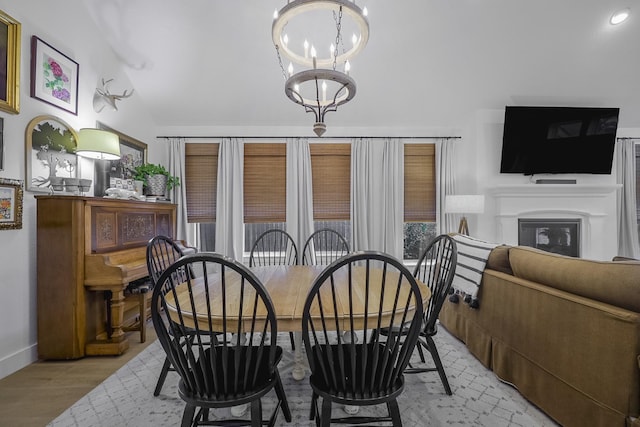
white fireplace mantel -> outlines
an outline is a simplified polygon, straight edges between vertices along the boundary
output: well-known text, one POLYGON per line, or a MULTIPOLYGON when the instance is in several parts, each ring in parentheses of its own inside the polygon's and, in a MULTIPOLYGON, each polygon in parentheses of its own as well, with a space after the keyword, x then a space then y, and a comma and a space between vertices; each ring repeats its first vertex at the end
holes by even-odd
POLYGON ((622 185, 616 184, 532 184, 503 185, 490 188, 487 193, 494 198, 498 240, 511 245, 518 245, 518 219, 544 218, 557 219, 575 218, 581 220, 580 253, 583 258, 607 260, 617 253, 617 241, 616 192, 622 185))
POLYGON ((535 184, 510 185, 500 185, 489 189, 490 193, 497 197, 521 197, 526 194, 529 197, 557 197, 576 196, 601 197, 606 196, 620 188, 622 184, 535 184))

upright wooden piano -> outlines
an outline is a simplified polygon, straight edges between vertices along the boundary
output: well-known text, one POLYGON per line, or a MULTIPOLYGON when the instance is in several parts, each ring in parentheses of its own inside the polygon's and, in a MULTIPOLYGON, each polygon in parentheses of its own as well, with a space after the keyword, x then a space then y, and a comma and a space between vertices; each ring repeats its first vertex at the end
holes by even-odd
POLYGON ((176 204, 74 196, 37 195, 37 272, 38 354, 41 359, 74 359, 92 355, 120 355, 130 346, 123 330, 125 289, 130 282, 149 276, 146 265, 146 244, 154 235, 161 234, 175 238, 176 220, 176 204))

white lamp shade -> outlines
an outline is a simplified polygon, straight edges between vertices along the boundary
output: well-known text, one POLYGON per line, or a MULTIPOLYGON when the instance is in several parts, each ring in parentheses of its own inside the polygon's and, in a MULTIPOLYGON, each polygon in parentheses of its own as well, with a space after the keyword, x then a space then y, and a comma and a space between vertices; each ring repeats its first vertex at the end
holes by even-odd
POLYGON ((78 137, 76 153, 78 156, 96 159, 111 160, 116 160, 120 158, 120 145, 118 136, 113 133, 97 129, 85 128, 78 131, 78 137))
POLYGON ((484 213, 484 195, 447 195, 445 199, 445 213, 458 213, 465 214, 484 213))

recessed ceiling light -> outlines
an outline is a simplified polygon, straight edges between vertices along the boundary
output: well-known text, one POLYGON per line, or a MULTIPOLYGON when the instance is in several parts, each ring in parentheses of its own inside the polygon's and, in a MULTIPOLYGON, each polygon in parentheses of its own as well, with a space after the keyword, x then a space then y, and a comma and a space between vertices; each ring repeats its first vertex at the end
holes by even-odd
POLYGON ((625 8, 616 12, 612 15, 610 19, 610 23, 613 25, 617 25, 627 20, 630 14, 630 10, 629 8, 625 8))

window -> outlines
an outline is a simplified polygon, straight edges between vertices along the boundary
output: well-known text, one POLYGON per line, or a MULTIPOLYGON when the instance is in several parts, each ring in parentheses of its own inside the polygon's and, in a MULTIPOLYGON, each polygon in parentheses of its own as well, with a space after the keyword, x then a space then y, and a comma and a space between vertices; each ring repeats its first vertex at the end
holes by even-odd
POLYGON ((404 249, 403 259, 408 260, 417 260, 420 254, 426 249, 426 245, 436 236, 436 181, 435 158, 435 144, 405 144, 404 149, 404 249))
MULTIPOLYGON (((270 228, 286 229, 286 144, 282 142, 254 143, 244 143, 244 218, 245 228, 244 251, 248 254, 257 237, 264 231, 270 228)), ((436 190, 435 145, 427 143, 406 143, 404 147, 404 222, 404 260, 415 260, 436 234, 436 190)), ((310 144, 311 163, 313 180, 314 229, 331 228, 336 230, 349 241, 351 237, 350 199, 351 183, 351 143, 326 142, 310 144)), ((206 143, 188 143, 186 147, 186 183, 188 222, 200 223, 201 250, 214 250, 215 229, 218 144, 206 143)))
POLYGON ((245 143, 244 148, 244 227, 245 231, 244 252, 248 255, 256 239, 260 234, 268 229, 274 228, 285 229, 286 215, 286 143, 245 143))
POLYGON ((351 147, 350 143, 316 143, 310 145, 310 152, 312 169, 313 191, 313 205, 314 229, 330 228, 337 231, 349 242, 351 235, 350 206, 350 179, 351 147))
POLYGON ((186 143, 185 148, 185 188, 187 207, 187 221, 191 223, 198 223, 200 230, 200 241, 196 243, 200 251, 215 251, 215 230, 217 187, 217 172, 219 143, 186 143))
POLYGON ((187 143, 185 146, 185 167, 186 177, 185 188, 187 203, 187 210, 188 222, 195 223, 210 223, 215 222, 216 210, 217 180, 218 149, 219 145, 214 143, 187 143))

